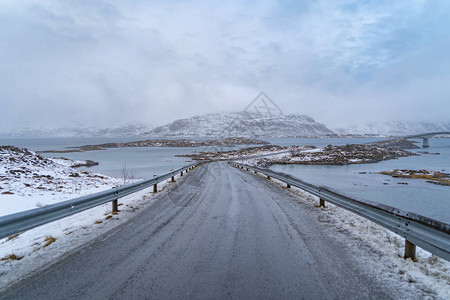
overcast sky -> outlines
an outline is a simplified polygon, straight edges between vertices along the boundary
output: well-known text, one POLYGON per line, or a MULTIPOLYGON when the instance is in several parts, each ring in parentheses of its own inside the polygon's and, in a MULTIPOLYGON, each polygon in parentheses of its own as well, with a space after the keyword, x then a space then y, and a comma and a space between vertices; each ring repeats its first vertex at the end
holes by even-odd
POLYGON ((139 122, 158 125, 181 118, 208 113, 241 111, 263 90, 286 113, 306 114, 331 127, 350 124, 389 120, 450 121, 450 1, 379 0, 365 1, 130 1, 51 0, 39 1, 1 0, 0 8, 0 129, 7 129, 20 126, 41 127, 55 127, 71 125, 96 126, 114 126, 139 122))

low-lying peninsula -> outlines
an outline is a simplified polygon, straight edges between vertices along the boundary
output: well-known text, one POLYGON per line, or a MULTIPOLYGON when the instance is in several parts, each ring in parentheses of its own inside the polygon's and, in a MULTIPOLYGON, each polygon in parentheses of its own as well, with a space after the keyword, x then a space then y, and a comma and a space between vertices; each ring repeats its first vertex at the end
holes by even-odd
POLYGON ((87 145, 75 147, 70 147, 70 149, 64 150, 54 150, 40 151, 43 153, 58 153, 81 152, 99 150, 103 150, 113 148, 138 147, 211 147, 215 146, 224 147, 231 147, 237 145, 262 145, 269 144, 269 142, 261 140, 238 137, 232 137, 221 139, 201 140, 177 139, 172 140, 166 139, 155 139, 121 143, 109 143, 94 145, 87 145))
POLYGON ((412 156, 417 154, 399 148, 406 146, 415 146, 401 141, 394 142, 388 142, 369 144, 355 144, 339 146, 335 146, 329 145, 323 148, 316 148, 313 146, 298 146, 282 147, 273 145, 248 148, 230 151, 208 152, 202 152, 188 155, 184 155, 196 160, 209 160, 244 159, 249 163, 257 165, 261 167, 268 167, 274 164, 292 164, 315 165, 341 165, 371 163, 402 157, 412 156))
POLYGON ((344 165, 353 164, 374 163, 387 160, 416 155, 414 153, 400 149, 387 147, 377 144, 365 144, 361 145, 355 144, 350 145, 336 146, 329 145, 323 148, 297 152, 292 152, 284 157, 274 158, 264 158, 260 160, 258 164, 266 167, 273 164, 292 164, 315 165, 344 165))

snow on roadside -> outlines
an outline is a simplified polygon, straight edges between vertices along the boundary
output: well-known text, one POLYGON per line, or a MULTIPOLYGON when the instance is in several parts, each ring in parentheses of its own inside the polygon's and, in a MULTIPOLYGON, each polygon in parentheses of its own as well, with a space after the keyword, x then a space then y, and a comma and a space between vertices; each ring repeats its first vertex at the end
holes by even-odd
MULTIPOLYGON (((414 262, 410 259, 403 259, 405 245, 404 238, 360 216, 327 202, 325 208, 318 208, 319 198, 296 187, 285 188, 285 183, 273 178, 269 180, 283 187, 293 193, 299 196, 299 202, 308 203, 317 207, 317 215, 320 222, 330 225, 329 230, 334 237, 344 241, 354 255, 361 259, 361 264, 373 276, 380 279, 388 285, 393 279, 400 283, 405 291, 411 292, 411 288, 415 289, 420 298, 427 297, 431 299, 450 299, 450 262, 440 258, 418 247, 416 253, 418 261, 414 262)), ((405 298, 399 290, 399 299, 405 298)), ((259 173, 255 176, 267 177, 259 173)))
MULTIPOLYGON (((119 213, 114 215, 111 211, 112 205, 108 203, 27 231, 23 233, 0 240, 0 293, 22 279, 30 276, 48 267, 92 241, 105 234, 132 218, 141 210, 161 196, 166 194, 174 185, 170 185, 170 179, 158 184, 158 193, 154 195, 152 187, 119 199, 119 213)), ((186 176, 182 177, 176 176, 178 182, 182 182, 186 176)))

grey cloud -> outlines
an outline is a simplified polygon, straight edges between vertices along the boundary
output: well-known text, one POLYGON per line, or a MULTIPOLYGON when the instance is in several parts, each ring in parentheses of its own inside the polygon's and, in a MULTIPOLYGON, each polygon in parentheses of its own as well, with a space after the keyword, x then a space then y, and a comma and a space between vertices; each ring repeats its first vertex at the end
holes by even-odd
POLYGON ((4 76, 0 83, 0 128, 24 125, 35 126, 59 126, 63 123, 79 123, 91 126, 110 126, 144 121, 156 125, 178 118, 219 111, 234 111, 243 109, 262 89, 286 111, 308 114, 324 123, 340 125, 352 114, 352 123, 381 118, 423 118, 424 96, 430 108, 425 108, 429 120, 449 118, 444 115, 449 89, 445 83, 450 70, 448 55, 450 40, 446 31, 450 24, 445 16, 450 6, 441 1, 436 3, 403 1, 389 2, 367 1, 363 3, 354 1, 305 1, 253 2, 231 1, 221 4, 198 1, 187 3, 175 1, 163 2, 132 1, 127 3, 111 1, 33 1, 29 3, 3 4, 0 14, 0 64, 4 76), (406 106, 411 109, 399 114, 406 106))

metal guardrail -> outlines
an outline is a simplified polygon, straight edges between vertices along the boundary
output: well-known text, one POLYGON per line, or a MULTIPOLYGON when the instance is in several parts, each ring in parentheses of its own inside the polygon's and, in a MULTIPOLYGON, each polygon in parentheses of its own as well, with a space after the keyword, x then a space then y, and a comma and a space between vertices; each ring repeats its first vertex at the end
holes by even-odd
POLYGON ((326 200, 338 206, 355 213, 374 222, 399 235, 405 238, 405 258, 410 258, 415 259, 415 245, 420 247, 450 262, 450 224, 443 223, 423 216, 378 203, 369 201, 357 200, 341 194, 327 187, 314 185, 303 181, 287 174, 272 171, 267 169, 263 169, 239 163, 228 162, 236 167, 249 170, 266 175, 269 178, 274 178, 287 184, 287 188, 294 186, 306 191, 320 198, 320 205, 324 206, 326 200))
POLYGON ((13 214, 0 217, 0 238, 4 238, 57 220, 83 211, 108 202, 113 202, 113 211, 117 211, 117 199, 121 198, 152 186, 154 187, 154 192, 157 192, 157 184, 172 177, 172 181, 179 172, 182 176, 184 172, 190 170, 202 163, 196 163, 179 168, 169 173, 150 179, 129 184, 93 194, 61 202, 46 206, 41 208, 33 209, 13 214))

